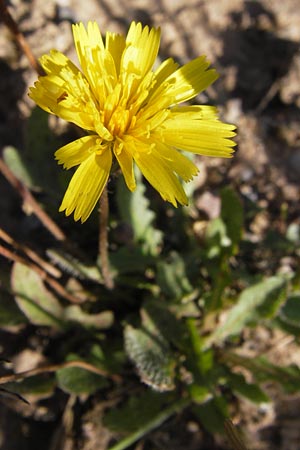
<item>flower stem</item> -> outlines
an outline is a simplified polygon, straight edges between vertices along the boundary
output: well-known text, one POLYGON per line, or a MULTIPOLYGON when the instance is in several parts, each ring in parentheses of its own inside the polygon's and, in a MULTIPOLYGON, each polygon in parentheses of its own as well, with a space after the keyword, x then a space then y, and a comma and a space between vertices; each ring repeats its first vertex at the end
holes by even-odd
POLYGON ((241 438, 238 431, 234 426, 232 422, 228 419, 226 419, 224 424, 225 432, 230 443, 232 447, 232 449, 237 450, 247 450, 244 443, 241 438))
POLYGON ((110 290, 114 288, 114 283, 110 269, 109 265, 108 250, 108 229, 109 205, 107 187, 106 185, 100 198, 100 212, 99 235, 99 254, 102 274, 106 288, 110 290))

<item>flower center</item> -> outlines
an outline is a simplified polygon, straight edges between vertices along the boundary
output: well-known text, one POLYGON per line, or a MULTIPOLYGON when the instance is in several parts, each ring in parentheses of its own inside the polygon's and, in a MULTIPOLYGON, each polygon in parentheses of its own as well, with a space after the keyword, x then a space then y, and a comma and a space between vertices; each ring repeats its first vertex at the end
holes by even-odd
POLYGON ((134 125, 136 121, 135 112, 130 98, 129 97, 128 92, 124 92, 121 83, 117 83, 115 87, 110 94, 106 97, 101 115, 101 120, 103 125, 109 132, 113 138, 122 138, 123 135, 126 134, 132 125, 134 125))
POLYGON ((115 109, 110 118, 110 119, 106 125, 111 134, 116 137, 120 137, 121 138, 131 125, 131 120, 132 118, 130 112, 122 106, 118 105, 115 109))

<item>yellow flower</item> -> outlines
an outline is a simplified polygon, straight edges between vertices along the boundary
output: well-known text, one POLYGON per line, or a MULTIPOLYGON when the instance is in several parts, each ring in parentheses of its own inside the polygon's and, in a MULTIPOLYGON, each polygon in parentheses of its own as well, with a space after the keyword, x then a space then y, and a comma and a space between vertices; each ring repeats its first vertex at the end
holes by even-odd
POLYGON ((79 165, 71 180, 59 209, 67 215, 74 213, 74 219, 83 222, 88 218, 100 197, 107 182, 114 160, 118 163, 129 189, 133 191, 136 186, 133 167, 134 161, 147 180, 160 194, 162 198, 177 206, 177 202, 187 205, 187 197, 177 176, 187 182, 198 173, 197 167, 178 150, 183 150, 202 155, 228 158, 232 156, 234 143, 230 138, 234 136, 234 126, 218 120, 216 107, 207 106, 195 106, 178 105, 194 97, 217 79, 216 70, 208 69, 209 64, 203 55, 181 67, 170 58, 154 70, 153 66, 159 50, 160 30, 132 22, 126 37, 108 32, 104 43, 96 22, 89 22, 86 30, 82 23, 73 25, 74 39, 81 71, 63 54, 55 50, 41 57, 40 61, 46 75, 39 78, 28 94, 41 108, 88 131, 87 135, 68 144, 56 151, 55 158, 67 169, 79 165))

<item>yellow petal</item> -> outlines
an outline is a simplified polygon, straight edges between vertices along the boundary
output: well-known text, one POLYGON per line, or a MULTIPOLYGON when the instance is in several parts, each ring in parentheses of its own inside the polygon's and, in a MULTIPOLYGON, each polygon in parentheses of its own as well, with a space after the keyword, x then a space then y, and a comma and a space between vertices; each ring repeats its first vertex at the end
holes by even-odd
POLYGON ((231 158, 233 151, 233 147, 237 144, 229 138, 235 136, 235 126, 223 123, 217 120, 191 120, 183 113, 176 118, 165 121, 160 130, 161 136, 164 143, 180 149, 207 156, 231 158))
POLYGON ((39 60, 46 74, 60 74, 63 68, 68 68, 70 72, 74 73, 76 75, 78 74, 79 70, 73 62, 66 56, 62 53, 54 49, 50 51, 50 54, 46 54, 42 56, 39 60))
POLYGON ((58 98, 64 93, 64 90, 62 89, 57 88, 57 93, 53 95, 54 94, 49 94, 40 81, 37 81, 33 86, 29 88, 29 92, 28 94, 29 96, 37 105, 48 113, 55 114, 52 107, 50 106, 54 103, 53 97, 57 99, 58 98))
POLYGON ((73 36, 76 50, 78 57, 79 62, 84 72, 86 72, 86 67, 87 63, 92 62, 93 64, 93 58, 92 49, 104 50, 104 46, 100 31, 98 26, 96 22, 88 22, 87 31, 82 23, 72 25, 73 36))
POLYGON ((86 28, 82 23, 73 26, 74 39, 80 65, 80 70, 62 53, 54 51, 40 59, 47 76, 40 77, 30 92, 30 96, 41 108, 91 132, 91 134, 68 144, 58 150, 55 155, 58 162, 68 168, 79 165, 69 185, 61 206, 67 215, 74 213, 75 220, 85 221, 97 202, 110 173, 113 156, 117 160, 129 189, 134 190, 136 185, 133 167, 133 161, 137 164, 145 176, 162 197, 174 205, 187 203, 187 199, 178 177, 188 182, 197 172, 197 168, 180 150, 209 156, 228 157, 232 155, 235 144, 232 139, 235 127, 218 121, 217 108, 204 105, 179 106, 184 102, 194 97, 210 85, 218 76, 204 56, 197 58, 181 67, 170 58, 153 70, 160 43, 160 30, 132 22, 126 37, 113 33, 106 33, 105 46, 98 25, 94 22, 89 22, 86 28))
POLYGON ((68 169, 75 166, 80 164, 90 156, 93 152, 97 152, 100 146, 101 142, 98 135, 93 135, 89 136, 85 136, 70 143, 62 147, 55 152, 55 158, 59 164, 63 164, 64 168, 68 169))
POLYGON ((160 41, 160 29, 151 28, 149 32, 149 26, 142 27, 141 23, 132 22, 126 38, 126 48, 124 51, 122 61, 122 69, 126 72, 135 74, 142 77, 151 69, 156 59, 158 53, 160 41))
POLYGON ((121 59, 126 44, 124 36, 114 33, 107 32, 106 35, 106 41, 105 45, 107 50, 111 55, 114 61, 116 73, 118 77, 119 76, 121 59))
POLYGON ((168 77, 176 71, 179 65, 179 64, 175 62, 172 58, 168 58, 167 60, 163 61, 154 73, 156 83, 156 87, 162 84, 168 77))
POLYGON ((168 165, 163 158, 159 157, 158 153, 154 153, 150 148, 143 143, 136 140, 134 147, 134 153, 133 157, 137 165, 147 180, 159 193, 163 199, 170 202, 176 207, 178 202, 181 204, 187 204, 188 202, 186 195, 177 177, 168 165))
POLYGON ((198 168, 196 167, 194 163, 181 153, 175 149, 171 147, 160 142, 156 142, 153 151, 155 155, 164 159, 166 164, 172 171, 176 173, 186 182, 190 181, 198 172, 198 168))
POLYGON ((117 82, 117 73, 113 57, 110 53, 104 46, 99 28, 96 22, 88 22, 87 31, 82 23, 73 25, 73 34, 78 58, 84 74, 88 81, 93 92, 99 103, 100 108, 103 109, 104 99, 117 82))
MULTIPOLYGON (((133 165, 133 159, 131 154, 127 149, 125 141, 121 144, 115 145, 114 153, 119 164, 125 180, 127 186, 129 190, 134 191, 136 187, 136 183, 134 174, 133 165)), ((130 145, 127 144, 127 145, 130 149, 130 145)))
POLYGON ((38 81, 29 90, 29 97, 39 106, 46 111, 54 114, 58 104, 68 96, 70 89, 65 80, 60 75, 62 69, 66 67, 70 71, 76 76, 79 71, 71 61, 60 52, 53 50, 49 55, 45 55, 39 59, 43 68, 48 75, 38 77, 38 81))
MULTIPOLYGON (((188 100, 194 97, 204 90, 218 78, 217 72, 213 69, 207 70, 210 65, 205 56, 201 56, 188 63, 169 75, 161 85, 156 85, 156 89, 152 93, 153 98, 158 99, 167 95, 170 99, 169 105, 177 104, 188 100)), ((150 101, 153 101, 152 97, 150 101)))
POLYGON ((108 148, 100 155, 93 154, 80 164, 70 182, 60 207, 59 211, 64 211, 67 216, 74 212, 74 220, 77 221, 80 219, 82 223, 87 220, 99 199, 108 179, 112 162, 112 156, 111 152, 108 148))
MULTIPOLYGON (((39 77, 33 88, 30 89, 29 95, 41 108, 66 120, 74 123, 80 127, 89 130, 95 130, 96 124, 100 122, 99 116, 99 112, 96 106, 96 101, 94 96, 87 81, 82 74, 71 61, 59 52, 53 50, 49 55, 45 55, 42 59, 42 63, 45 70, 50 71, 48 75, 39 77)), ((105 131, 100 135, 104 137, 105 131)))
POLYGON ((216 107, 207 105, 193 105, 183 106, 175 106, 170 109, 170 118, 175 119, 179 119, 186 117, 190 120, 218 120, 218 111, 216 107))
POLYGON ((157 107, 157 100, 159 103, 159 108, 168 107, 173 103, 172 97, 168 94, 167 89, 168 85, 163 82, 169 77, 169 76, 175 72, 179 65, 171 58, 169 58, 161 64, 158 68, 154 73, 153 80, 153 85, 150 87, 147 102, 147 108, 151 108, 151 106, 157 107))

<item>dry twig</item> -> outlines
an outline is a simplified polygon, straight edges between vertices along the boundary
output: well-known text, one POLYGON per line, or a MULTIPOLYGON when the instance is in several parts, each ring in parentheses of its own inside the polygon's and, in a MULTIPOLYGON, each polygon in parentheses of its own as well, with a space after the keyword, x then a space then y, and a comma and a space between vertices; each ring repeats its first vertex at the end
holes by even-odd
POLYGON ((5 384, 10 382, 14 382, 22 380, 31 377, 46 373, 53 372, 66 368, 75 367, 80 368, 104 377, 109 378, 118 383, 122 382, 121 381, 121 377, 115 374, 111 374, 104 370, 84 361, 76 360, 72 361, 67 361, 59 364, 55 364, 39 367, 26 371, 15 374, 7 375, 0 377, 0 385, 5 384))
POLYGON ((4 0, 0 0, 0 16, 2 20, 12 33, 21 49, 24 53, 28 59, 31 66, 36 71, 38 75, 45 75, 43 70, 37 61, 31 50, 31 49, 26 40, 23 34, 19 29, 18 25, 13 18, 8 9, 6 5, 4 0))
POLYGON ((67 300, 76 304, 81 303, 85 300, 82 300, 69 293, 58 281, 52 278, 40 267, 15 253, 1 245, 0 246, 0 255, 12 261, 21 263, 29 267, 37 273, 41 278, 44 281, 58 294, 67 300))
POLYGON ((15 250, 23 253, 34 262, 41 267, 52 276, 58 279, 61 275, 61 272, 55 267, 53 265, 46 261, 33 250, 28 247, 27 246, 16 241, 5 231, 0 227, 0 237, 3 241, 12 246, 15 250))
POLYGON ((231 445, 233 450, 247 450, 247 449, 242 440, 238 432, 238 431, 233 424, 231 420, 227 419, 226 419, 224 423, 225 432, 230 444, 231 445))
POLYGON ((0 171, 11 185, 21 197, 24 203, 29 205, 31 209, 34 213, 48 230, 57 240, 62 241, 66 240, 66 237, 64 233, 58 226, 41 207, 32 195, 28 188, 17 178, 6 164, 2 158, 0 158, 0 171))

